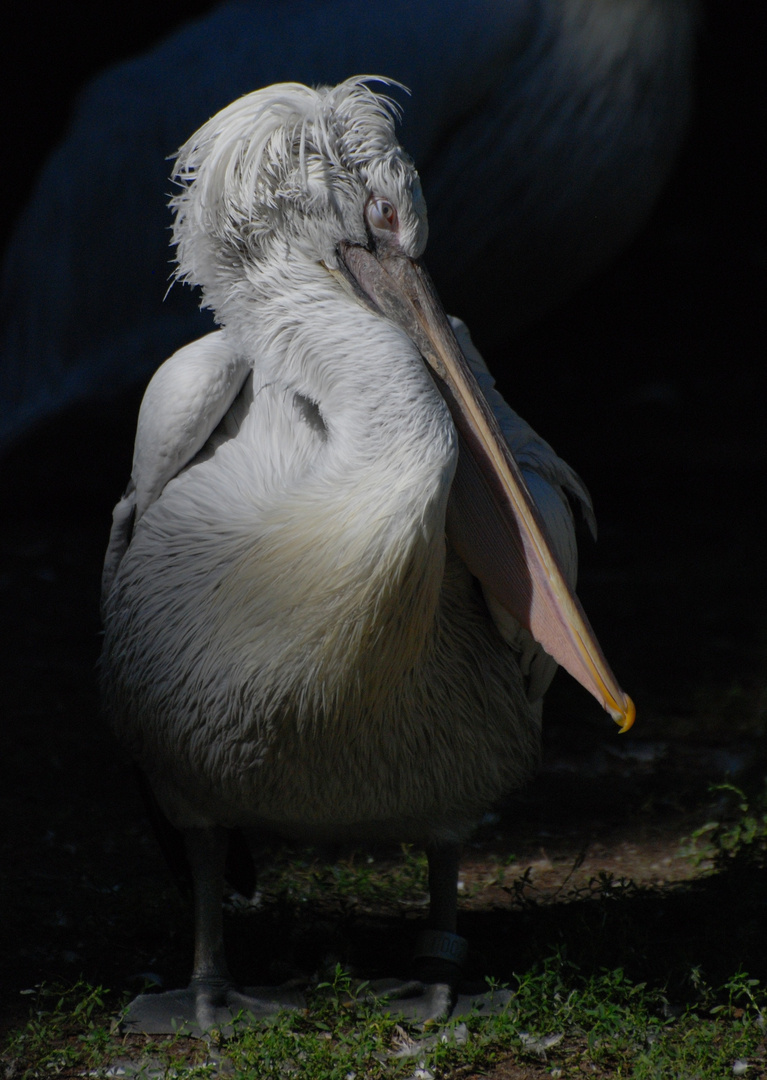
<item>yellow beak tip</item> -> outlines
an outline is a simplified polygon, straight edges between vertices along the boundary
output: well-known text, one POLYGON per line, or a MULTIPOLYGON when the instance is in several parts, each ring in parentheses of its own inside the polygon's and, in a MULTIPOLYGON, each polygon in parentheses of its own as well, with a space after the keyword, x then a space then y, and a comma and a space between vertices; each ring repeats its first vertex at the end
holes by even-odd
POLYGON ((633 701, 628 695, 624 695, 624 706, 620 713, 614 717, 615 721, 619 725, 621 734, 625 733, 633 726, 636 716, 636 708, 633 701))

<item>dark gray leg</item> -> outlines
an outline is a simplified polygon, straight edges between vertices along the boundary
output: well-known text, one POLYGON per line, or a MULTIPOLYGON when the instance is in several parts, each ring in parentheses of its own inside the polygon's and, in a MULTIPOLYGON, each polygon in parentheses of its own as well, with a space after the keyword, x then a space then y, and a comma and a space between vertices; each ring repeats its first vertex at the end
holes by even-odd
POLYGON ((457 893, 460 847, 456 844, 437 846, 428 849, 430 902, 429 927, 419 937, 415 952, 418 975, 424 985, 424 996, 427 1003, 426 1012, 430 1021, 467 1015, 474 1011, 485 1013, 500 1011, 510 999, 510 993, 506 990, 486 992, 464 986, 460 994, 459 989, 468 943, 456 933, 457 917, 457 893))
POLYGON ((230 1031, 234 1017, 242 1014, 247 1021, 274 1014, 281 1008, 303 1007, 303 997, 295 991, 266 988, 251 988, 241 992, 232 983, 224 952, 222 900, 228 837, 226 829, 212 828, 185 831, 184 840, 193 875, 195 940, 193 973, 188 989, 156 994, 139 995, 129 1006, 122 1025, 127 1031, 155 1034, 181 1033, 199 1035, 213 1028, 230 1031))
POLYGON ((401 1012, 406 1018, 426 1023, 444 1020, 450 1016, 456 999, 456 988, 466 947, 466 941, 456 934, 458 869, 460 849, 457 844, 428 847, 430 905, 428 927, 418 936, 414 955, 416 979, 403 983, 393 980, 382 980, 374 985, 374 991, 385 995, 391 1003, 391 1012, 401 1012))
POLYGON ((196 1022, 202 1030, 214 1026, 220 1008, 226 1004, 227 991, 231 988, 231 980, 226 959, 223 938, 223 890, 228 836, 224 828, 211 828, 186 831, 184 835, 186 849, 193 875, 194 916, 194 963, 190 988, 196 995, 196 1022))
POLYGON ((456 933, 457 909, 457 895, 460 849, 458 844, 451 844, 427 849, 429 876, 430 908, 429 923, 434 930, 456 933))
POLYGON ((454 982, 459 975, 465 958, 467 942, 456 933, 457 911, 457 886, 460 849, 457 844, 428 848, 430 904, 429 928, 420 935, 416 947, 415 955, 420 977, 426 982, 454 982))
POLYGON ((215 827, 210 829, 188 830, 184 835, 186 848, 193 875, 195 943, 194 962, 192 981, 229 980, 229 975, 223 944, 223 921, 222 908, 224 873, 227 845, 227 834, 224 829, 215 827))
POLYGON ((415 956, 425 961, 432 960, 431 968, 434 975, 446 975, 461 968, 465 955, 466 942, 456 934, 457 912, 457 890, 460 848, 456 844, 428 848, 430 906, 429 911, 429 928, 419 936, 415 956))
POLYGON ((467 948, 466 940, 456 934, 457 912, 457 888, 460 850, 457 844, 432 846, 427 849, 430 901, 428 928, 418 936, 415 951, 416 976, 424 983, 430 1019, 443 1019, 450 1015, 455 1001, 456 990, 467 948))

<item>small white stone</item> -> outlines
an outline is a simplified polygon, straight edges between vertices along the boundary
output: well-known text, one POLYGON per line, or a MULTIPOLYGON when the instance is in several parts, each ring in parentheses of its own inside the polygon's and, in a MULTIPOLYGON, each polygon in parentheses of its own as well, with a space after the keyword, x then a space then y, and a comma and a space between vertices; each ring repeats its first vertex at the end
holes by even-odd
POLYGON ((554 1033, 539 1038, 527 1032, 519 1032, 519 1038, 526 1051, 534 1054, 545 1061, 547 1051, 559 1044, 564 1039, 564 1033, 554 1033))

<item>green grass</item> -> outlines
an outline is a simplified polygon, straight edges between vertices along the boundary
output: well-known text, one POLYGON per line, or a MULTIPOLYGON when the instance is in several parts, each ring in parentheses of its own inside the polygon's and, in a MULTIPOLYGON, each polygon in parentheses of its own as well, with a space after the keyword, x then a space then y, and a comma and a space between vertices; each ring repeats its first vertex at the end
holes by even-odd
POLYGON ((137 1074, 147 1076, 215 1076, 222 1064, 235 1076, 257 1080, 281 1080, 294 1075, 306 1080, 354 1080, 420 1076, 451 1077, 485 1074, 509 1057, 532 1075, 618 1077, 639 1080, 720 1080, 748 1064, 747 1076, 762 1076, 767 1066, 763 1012, 767 1005, 765 989, 742 972, 716 991, 698 983, 699 1004, 674 1015, 661 991, 630 981, 620 969, 587 976, 560 956, 555 956, 519 976, 513 985, 514 997, 505 1011, 496 1017, 474 1017, 431 1033, 408 1030, 351 990, 351 981, 339 968, 333 982, 318 985, 311 994, 307 1012, 280 1015, 275 1021, 226 1039, 213 1035, 209 1042, 176 1038, 120 1037, 112 1024, 113 1005, 103 991, 79 984, 68 991, 39 988, 28 1024, 10 1037, 2 1058, 6 1080, 104 1074, 110 1063, 130 1064, 137 1074))
MULTIPOLYGON (((496 949, 487 968, 516 973, 506 978, 514 996, 503 1013, 423 1031, 398 1023, 366 998, 365 987, 340 968, 307 991, 307 1009, 225 1038, 213 1034, 207 1041, 120 1035, 114 1021, 127 999, 81 982, 67 988, 42 985, 29 992, 30 1019, 8 1035, 0 1060, 4 1080, 104 1075, 115 1064, 144 1077, 231 1075, 256 1080, 361 1080, 495 1076, 536 1077, 631 1078, 635 1080, 720 1080, 730 1076, 767 1077, 767 992, 763 921, 767 851, 767 813, 763 796, 750 797, 727 784, 719 790, 718 815, 693 838, 694 855, 716 868, 695 882, 653 890, 603 875, 552 902, 539 901, 527 876, 512 878, 508 867, 500 868, 511 909, 462 914, 496 949)), ((269 917, 269 903, 292 921, 318 907, 337 911, 352 899, 347 925, 354 924, 357 903, 400 905, 423 896, 426 886, 425 861, 405 848, 399 858, 377 866, 363 856, 350 856, 326 868, 312 857, 285 856, 263 883, 272 898, 262 910, 231 916, 252 923, 269 917)), ((404 916, 397 916, 388 933, 400 933, 404 916)))
POLYGON ((700 863, 711 862, 722 870, 732 862, 748 863, 757 866, 763 865, 767 854, 767 785, 755 794, 748 794, 732 783, 721 783, 711 786, 712 794, 718 795, 718 816, 699 827, 692 835, 689 847, 690 856, 700 863))
POLYGON ((272 852, 258 878, 260 892, 285 902, 323 901, 332 898, 342 901, 352 901, 371 906, 426 902, 428 886, 428 871, 426 855, 403 843, 397 853, 383 861, 374 859, 370 854, 352 851, 329 864, 303 850, 297 853, 281 846, 272 852))
POLYGON ((7 1076, 58 1076, 85 1064, 94 1066, 107 1060, 113 1048, 112 1025, 107 1006, 108 994, 100 987, 91 987, 81 981, 70 987, 43 986, 21 992, 31 998, 30 1016, 26 1025, 12 1034, 3 1050, 2 1062, 7 1076))

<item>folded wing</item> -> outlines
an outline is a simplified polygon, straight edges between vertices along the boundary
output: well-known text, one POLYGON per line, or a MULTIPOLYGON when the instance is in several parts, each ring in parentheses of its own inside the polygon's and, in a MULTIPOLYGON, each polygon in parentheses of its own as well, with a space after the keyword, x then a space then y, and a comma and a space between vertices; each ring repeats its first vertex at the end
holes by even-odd
POLYGON ((250 370, 248 362, 235 350, 223 331, 217 331, 189 344, 172 355, 157 371, 148 385, 139 412, 131 478, 127 491, 113 511, 113 521, 102 577, 102 603, 108 594, 136 524, 161 493, 166 484, 188 464, 204 445, 231 406, 241 389, 250 370))

